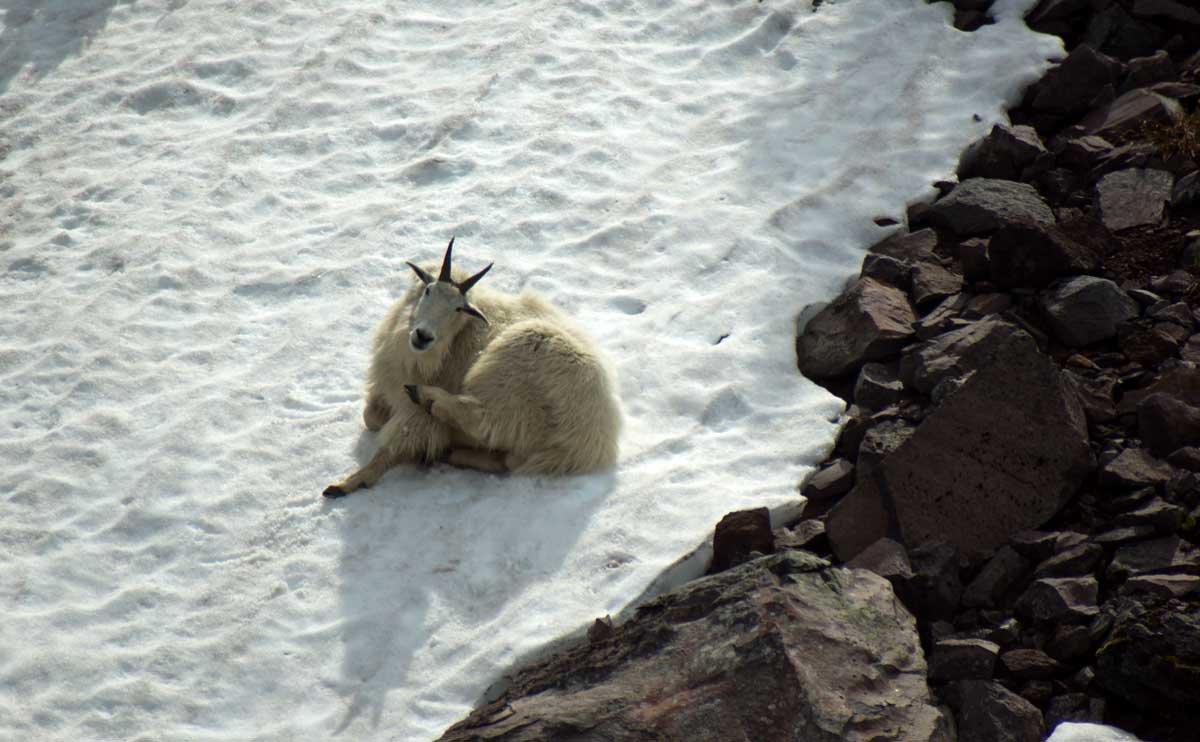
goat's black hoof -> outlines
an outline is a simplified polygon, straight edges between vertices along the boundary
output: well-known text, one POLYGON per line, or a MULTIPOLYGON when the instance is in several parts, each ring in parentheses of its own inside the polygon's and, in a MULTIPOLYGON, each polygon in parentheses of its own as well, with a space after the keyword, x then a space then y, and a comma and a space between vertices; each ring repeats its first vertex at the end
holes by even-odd
POLYGON ((331 485, 322 492, 324 497, 331 498, 337 498, 345 496, 349 494, 337 485, 331 485))
POLYGON ((404 385, 405 390, 410 399, 414 404, 421 405, 421 402, 417 386, 415 385, 404 385))

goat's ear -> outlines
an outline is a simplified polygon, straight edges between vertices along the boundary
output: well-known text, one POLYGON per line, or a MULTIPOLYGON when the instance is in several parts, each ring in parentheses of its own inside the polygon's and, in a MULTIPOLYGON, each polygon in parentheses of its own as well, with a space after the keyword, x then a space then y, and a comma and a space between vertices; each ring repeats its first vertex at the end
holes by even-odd
POLYGON ((476 308, 468 304, 464 304, 459 310, 481 320, 486 324, 490 324, 487 319, 482 312, 481 312, 476 308))
POLYGON ((423 283, 427 285, 434 282, 434 278, 425 270, 411 262, 407 262, 407 264, 417 275, 423 283))

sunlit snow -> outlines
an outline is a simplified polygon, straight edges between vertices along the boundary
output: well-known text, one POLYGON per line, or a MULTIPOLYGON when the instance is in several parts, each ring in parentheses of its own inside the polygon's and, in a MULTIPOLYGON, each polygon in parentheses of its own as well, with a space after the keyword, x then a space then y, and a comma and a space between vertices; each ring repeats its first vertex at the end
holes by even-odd
POLYGON ((841 403, 795 373, 794 320, 804 305, 831 297, 885 230, 872 222, 932 193, 929 183, 952 174, 960 148, 989 128, 1062 47, 1019 21, 1031 0, 998 0, 997 23, 967 35, 950 27, 951 4, 902 0, 652 0, 476 0, 472 2, 51 0, 0 5, 0 574, 0 738, 51 740, 434 739, 516 661, 637 599, 667 567, 700 544, 723 513, 743 507, 794 505, 796 482, 831 446, 841 403), (410 279, 405 259, 436 259, 453 234, 458 262, 469 270, 497 261, 486 281, 497 290, 542 290, 592 333, 617 368, 626 418, 620 466, 608 473, 563 480, 504 478, 442 468, 397 468, 372 490, 330 503, 319 492, 371 456, 375 440, 361 428, 362 387, 373 328, 410 279))

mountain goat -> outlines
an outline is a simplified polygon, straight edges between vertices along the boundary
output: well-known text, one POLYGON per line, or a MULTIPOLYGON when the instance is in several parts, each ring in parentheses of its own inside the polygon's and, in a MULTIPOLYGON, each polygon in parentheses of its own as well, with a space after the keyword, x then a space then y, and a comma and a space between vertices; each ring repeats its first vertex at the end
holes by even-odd
POLYGON ((379 450, 365 467, 323 490, 326 497, 339 497, 376 483, 389 468, 404 462, 432 462, 444 459, 453 465, 499 473, 562 474, 583 473, 615 465, 620 418, 611 375, 590 339, 545 299, 528 292, 516 297, 474 288, 493 265, 469 276, 451 267, 454 239, 450 240, 436 280, 428 270, 408 262, 417 278, 404 297, 395 303, 377 330, 368 378, 364 423, 369 430, 379 432, 379 450))

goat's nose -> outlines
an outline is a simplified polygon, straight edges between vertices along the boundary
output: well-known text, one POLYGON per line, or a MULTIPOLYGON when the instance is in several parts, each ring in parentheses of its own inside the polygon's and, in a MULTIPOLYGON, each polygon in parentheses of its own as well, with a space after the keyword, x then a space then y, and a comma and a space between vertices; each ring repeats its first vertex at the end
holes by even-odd
POLYGON ((414 332, 419 343, 426 344, 432 342, 434 338, 433 334, 423 329, 418 329, 414 332))

